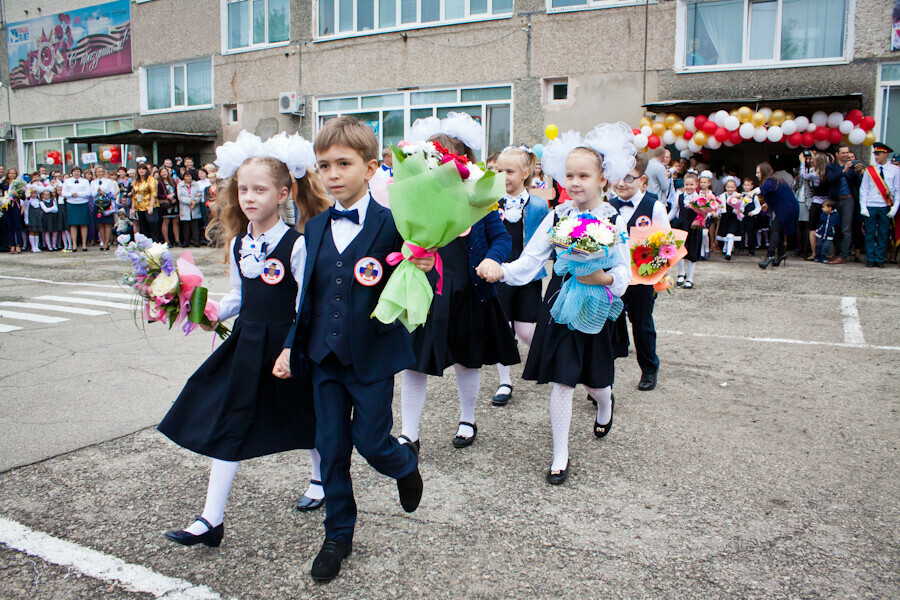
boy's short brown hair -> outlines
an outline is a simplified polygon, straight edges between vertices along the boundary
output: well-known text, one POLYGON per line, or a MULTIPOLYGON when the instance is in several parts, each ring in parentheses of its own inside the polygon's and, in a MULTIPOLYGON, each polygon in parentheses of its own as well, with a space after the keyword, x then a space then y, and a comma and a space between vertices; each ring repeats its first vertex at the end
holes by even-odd
POLYGON ((695 173, 689 172, 684 175, 683 180, 687 181, 688 180, 698 181, 698 175, 695 173))
POLYGON ((649 158, 647 153, 642 152, 638 152, 635 157, 635 164, 634 169, 638 174, 639 177, 644 175, 649 162, 649 158))
POLYGON ((344 146, 355 150, 366 162, 379 159, 379 146, 378 141, 371 128, 357 118, 345 115, 328 120, 316 136, 314 144, 314 151, 318 154, 334 146, 344 146))
POLYGON ((832 209, 833 211, 837 206, 837 202, 833 200, 830 199, 825 201, 824 206, 826 206, 832 209))

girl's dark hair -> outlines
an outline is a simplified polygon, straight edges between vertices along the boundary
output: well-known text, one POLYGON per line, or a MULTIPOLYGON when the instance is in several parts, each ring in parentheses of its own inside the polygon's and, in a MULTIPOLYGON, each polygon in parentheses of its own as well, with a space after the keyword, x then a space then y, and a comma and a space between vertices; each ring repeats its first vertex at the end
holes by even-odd
POLYGON ((467 145, 460 140, 442 133, 434 135, 427 141, 437 142, 442 146, 453 153, 459 155, 465 155, 472 163, 476 162, 475 154, 467 145))

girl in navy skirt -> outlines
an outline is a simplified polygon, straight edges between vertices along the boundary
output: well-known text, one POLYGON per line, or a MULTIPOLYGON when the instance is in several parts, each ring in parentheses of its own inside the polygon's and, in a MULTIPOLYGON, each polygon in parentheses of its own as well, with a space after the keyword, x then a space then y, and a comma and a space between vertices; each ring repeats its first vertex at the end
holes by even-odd
POLYGON ((24 220, 22 202, 18 197, 10 194, 10 198, 4 214, 4 219, 7 225, 8 239, 11 254, 19 254, 24 244, 24 220))
MULTIPOLYGON (((590 397, 597 402, 597 415, 592 429, 598 438, 605 436, 611 428, 613 405, 611 389, 614 378, 614 355, 612 345, 614 322, 606 319, 599 333, 589 334, 556 322, 551 316, 551 309, 568 274, 564 276, 554 273, 544 297, 534 337, 522 378, 543 384, 551 382, 550 415, 553 438, 553 462, 546 475, 547 483, 560 484, 566 480, 569 467, 568 439, 572 413, 572 400, 575 386, 581 384, 586 387, 590 397)), ((556 251, 550 241, 550 231, 560 219, 587 213, 596 218, 614 220, 620 235, 626 235, 624 220, 617 220, 618 214, 615 208, 600 199, 607 182, 621 180, 635 165, 635 151, 631 130, 623 123, 600 125, 584 138, 572 131, 558 137, 546 146, 542 160, 544 171, 564 186, 571 199, 556 207, 544 220, 518 260, 495 268, 490 265, 478 272, 489 281, 501 280, 510 285, 525 285, 531 282, 550 258, 556 259, 556 251)), ((625 292, 631 279, 630 258, 627 242, 613 246, 615 265, 606 271, 600 269, 577 280, 584 284, 605 286, 609 294, 618 298, 625 292)))
MULTIPOLYGON (((494 210, 457 239, 439 250, 443 265, 443 293, 434 297, 426 324, 414 332, 414 347, 418 363, 403 373, 401 396, 402 430, 401 441, 419 445, 419 424, 424 407, 428 375, 441 376, 446 368, 454 366, 460 403, 459 425, 453 441, 454 448, 471 446, 476 436, 475 412, 480 385, 480 370, 483 365, 516 364, 520 361, 516 344, 497 295, 496 286, 485 282, 476 275, 476 268, 489 262, 497 266, 509 255, 511 240, 498 213, 494 210)), ((452 114, 439 122, 435 119, 417 121, 409 135, 412 143, 424 140, 435 141, 456 154, 465 155, 475 162, 473 148, 479 149, 483 141, 483 127, 468 116, 452 114), (428 124, 433 124, 435 129, 427 132, 428 124)))
POLYGON ((44 243, 47 250, 52 251, 56 251, 57 233, 60 229, 59 224, 59 212, 56 200, 49 187, 45 187, 40 194, 40 207, 43 213, 43 231, 44 243))
POLYGON ((40 245, 40 240, 41 234, 44 230, 43 223, 43 212, 41 208, 40 192, 44 189, 42 185, 28 183, 26 190, 27 197, 24 204, 24 211, 27 224, 29 242, 32 252, 41 252, 40 245))
MULTIPOLYGON (((301 448, 314 449, 316 423, 309 381, 301 378, 282 380, 272 376, 272 369, 293 321, 302 283, 306 249, 302 233, 286 227, 279 214, 289 199, 293 175, 300 180, 301 225, 329 205, 323 192, 309 181, 315 176, 305 176, 315 160, 311 145, 297 136, 288 143, 282 135, 265 144, 243 131, 237 142, 218 149, 223 171, 231 177, 221 196, 223 208, 210 228, 210 238, 222 245, 228 239, 232 289, 221 302, 220 321, 238 315, 231 335, 191 377, 158 429, 182 447, 213 458, 205 505, 202 515, 187 529, 167 532, 165 537, 178 544, 218 546, 222 539, 225 503, 240 460, 301 448), (274 156, 288 158, 290 167, 274 156)), ((314 479, 318 480, 318 454, 312 449, 314 479)))

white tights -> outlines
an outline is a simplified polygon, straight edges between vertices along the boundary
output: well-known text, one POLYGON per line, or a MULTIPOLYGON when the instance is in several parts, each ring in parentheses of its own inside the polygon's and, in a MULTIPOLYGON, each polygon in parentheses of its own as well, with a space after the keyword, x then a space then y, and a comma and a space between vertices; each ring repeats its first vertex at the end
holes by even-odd
POLYGON ((696 263, 685 259, 678 263, 679 276, 685 276, 686 281, 693 281, 694 272, 696 263))
MULTIPOLYGON (((526 346, 530 347, 533 337, 536 325, 535 323, 520 322, 516 321, 512 325, 516 338, 522 341, 526 346)), ((500 379, 500 386, 508 385, 511 389, 511 379, 509 366, 498 363, 497 367, 500 379)))
MULTIPOLYGON (((569 460, 568 445, 568 440, 572 414, 572 400, 575 388, 553 382, 550 400, 550 414, 553 439, 553 459, 551 470, 558 471, 566 468, 569 460)), ((597 401, 597 422, 603 424, 608 423, 611 415, 611 387, 597 389, 591 388, 586 388, 590 396, 597 401)))
POLYGON ((733 248, 736 241, 740 239, 740 237, 736 235, 732 234, 727 234, 724 239, 724 253, 729 256, 732 254, 733 248))
MULTIPOLYGON (((401 388, 401 414, 402 420, 401 433, 412 441, 419 440, 419 426, 424 407, 427 389, 427 375, 411 370, 404 370, 401 388)), ((460 422, 475 423, 475 412, 480 385, 480 370, 466 368, 459 364, 454 364, 458 393, 460 401, 460 422)), ((460 425, 456 434, 465 437, 470 437, 474 435, 474 431, 470 426, 460 425)))

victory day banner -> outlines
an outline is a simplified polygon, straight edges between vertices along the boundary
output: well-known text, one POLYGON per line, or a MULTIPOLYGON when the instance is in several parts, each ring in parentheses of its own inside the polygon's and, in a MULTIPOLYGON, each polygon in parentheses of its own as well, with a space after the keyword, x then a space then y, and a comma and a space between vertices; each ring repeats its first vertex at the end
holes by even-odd
POLYGON ((15 89, 132 72, 130 0, 117 0, 112 2, 8 24, 7 29, 7 41, 11 86, 15 89))

